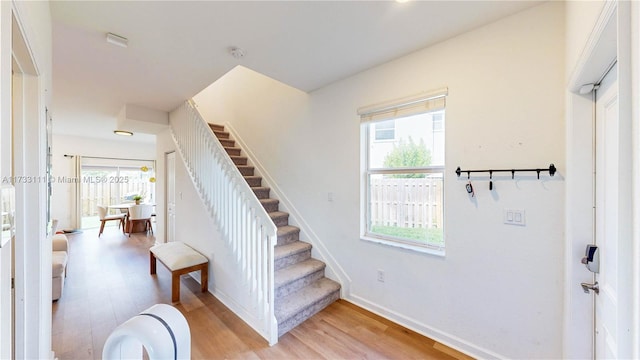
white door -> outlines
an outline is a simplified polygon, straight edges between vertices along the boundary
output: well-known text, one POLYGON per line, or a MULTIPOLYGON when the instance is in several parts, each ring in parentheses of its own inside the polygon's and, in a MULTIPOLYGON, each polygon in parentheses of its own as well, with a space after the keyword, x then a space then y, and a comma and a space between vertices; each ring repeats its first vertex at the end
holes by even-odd
POLYGON ((169 153, 165 154, 166 174, 166 242, 175 241, 175 152, 169 153))
POLYGON ((12 358, 13 334, 13 307, 12 272, 12 241, 7 241, 0 249, 0 336, 0 359, 7 359, 12 358))
POLYGON ((620 162, 621 152, 630 150, 620 147, 621 134, 619 116, 617 66, 614 66, 603 79, 596 93, 596 229, 596 241, 600 254, 600 268, 595 277, 599 287, 599 293, 595 295, 595 359, 616 359, 626 354, 626 318, 632 315, 625 312, 625 306, 621 306, 627 293, 622 290, 630 275, 621 270, 621 264, 626 254, 619 250, 624 239, 619 222, 621 215, 621 201, 625 196, 625 190, 620 187, 621 176, 630 176, 630 170, 622 168, 620 162))

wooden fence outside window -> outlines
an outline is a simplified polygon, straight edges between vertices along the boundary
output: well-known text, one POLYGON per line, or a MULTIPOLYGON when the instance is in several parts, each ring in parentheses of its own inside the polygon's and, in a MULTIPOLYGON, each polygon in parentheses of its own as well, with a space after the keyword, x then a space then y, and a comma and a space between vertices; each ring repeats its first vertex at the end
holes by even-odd
POLYGON ((442 209, 442 178, 371 178, 370 193, 371 224, 375 226, 390 226, 406 228, 443 228, 442 209))

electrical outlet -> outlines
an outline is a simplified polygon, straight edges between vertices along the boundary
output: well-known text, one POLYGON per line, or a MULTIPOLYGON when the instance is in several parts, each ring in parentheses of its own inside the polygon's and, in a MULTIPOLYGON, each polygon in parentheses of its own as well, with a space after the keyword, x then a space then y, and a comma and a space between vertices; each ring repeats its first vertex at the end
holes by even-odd
POLYGON ((377 280, 384 283, 385 281, 385 275, 384 270, 379 270, 381 269, 377 270, 377 280))

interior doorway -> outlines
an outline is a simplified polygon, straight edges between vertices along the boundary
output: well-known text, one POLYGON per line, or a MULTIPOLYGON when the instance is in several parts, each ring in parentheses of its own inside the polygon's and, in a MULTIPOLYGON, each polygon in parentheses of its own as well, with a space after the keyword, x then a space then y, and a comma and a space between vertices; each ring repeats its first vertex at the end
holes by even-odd
MULTIPOLYGON (((80 206, 78 208, 79 212, 80 226, 83 230, 100 226, 100 218, 98 212, 98 205, 109 207, 124 204, 133 204, 139 196, 142 203, 155 203, 155 161, 151 160, 127 159, 96 157, 88 157, 82 156, 80 162, 80 174, 76 178, 80 182, 79 191, 80 206)), ((106 226, 118 226, 117 222, 107 222, 106 226)), ((111 212, 120 211, 111 208, 111 212)))
POLYGON ((165 161, 166 177, 165 181, 166 187, 166 209, 165 242, 175 241, 175 204, 176 200, 175 185, 175 150, 174 152, 165 153, 165 161))
POLYGON ((640 285, 634 278, 633 270, 640 260, 634 255, 634 242, 638 247, 638 239, 632 229, 639 224, 633 213, 639 199, 632 196, 637 189, 638 174, 634 169, 634 164, 638 164, 638 153, 634 152, 633 127, 639 125, 638 120, 633 118, 631 37, 632 33, 631 2, 606 2, 569 80, 568 108, 567 181, 567 223, 565 321, 565 356, 571 358, 632 358, 640 353, 640 340, 638 328, 638 290, 640 285), (599 245, 600 271, 596 274, 589 272, 581 262, 588 244, 599 245), (607 71, 615 61, 617 67, 611 72, 607 71))
MULTIPOLYGON (((13 255, 10 260, 13 276, 9 283, 13 290, 9 317, 5 317, 7 303, 1 304, 3 315, 0 324, 3 333, 0 337, 0 357, 4 358, 8 348, 11 355, 7 358, 43 358, 49 355, 51 347, 50 335, 41 330, 51 328, 51 267, 45 264, 51 264, 51 242, 46 241, 49 229, 47 215, 47 191, 46 146, 47 100, 44 95, 46 83, 42 78, 19 15, 12 3, 1 10, 10 10, 10 29, 6 29, 2 22, 2 32, 10 33, 11 63, 10 67, 11 83, 10 96, 6 96, 3 89, 3 100, 8 97, 12 110, 2 113, 1 145, 2 149, 1 175, 11 178, 8 182, 15 191, 15 210, 14 214, 15 239, 12 243, 13 255), (11 324, 11 329, 7 331, 7 323, 11 324)), ((2 67, 3 79, 9 79, 5 75, 6 68, 2 67)), ((7 283, 2 279, 1 283, 4 288, 7 283)), ((7 49, 3 42, 2 51, 7 49)), ((2 296, 6 293, 3 287, 2 296)))

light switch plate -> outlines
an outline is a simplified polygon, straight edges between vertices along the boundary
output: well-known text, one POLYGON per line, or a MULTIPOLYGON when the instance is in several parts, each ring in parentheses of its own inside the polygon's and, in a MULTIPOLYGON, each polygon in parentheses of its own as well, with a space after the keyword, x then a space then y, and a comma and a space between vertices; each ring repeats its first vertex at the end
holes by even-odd
POLYGON ((526 224, 525 210, 521 208, 503 208, 503 220, 504 224, 513 225, 525 226, 526 224))

